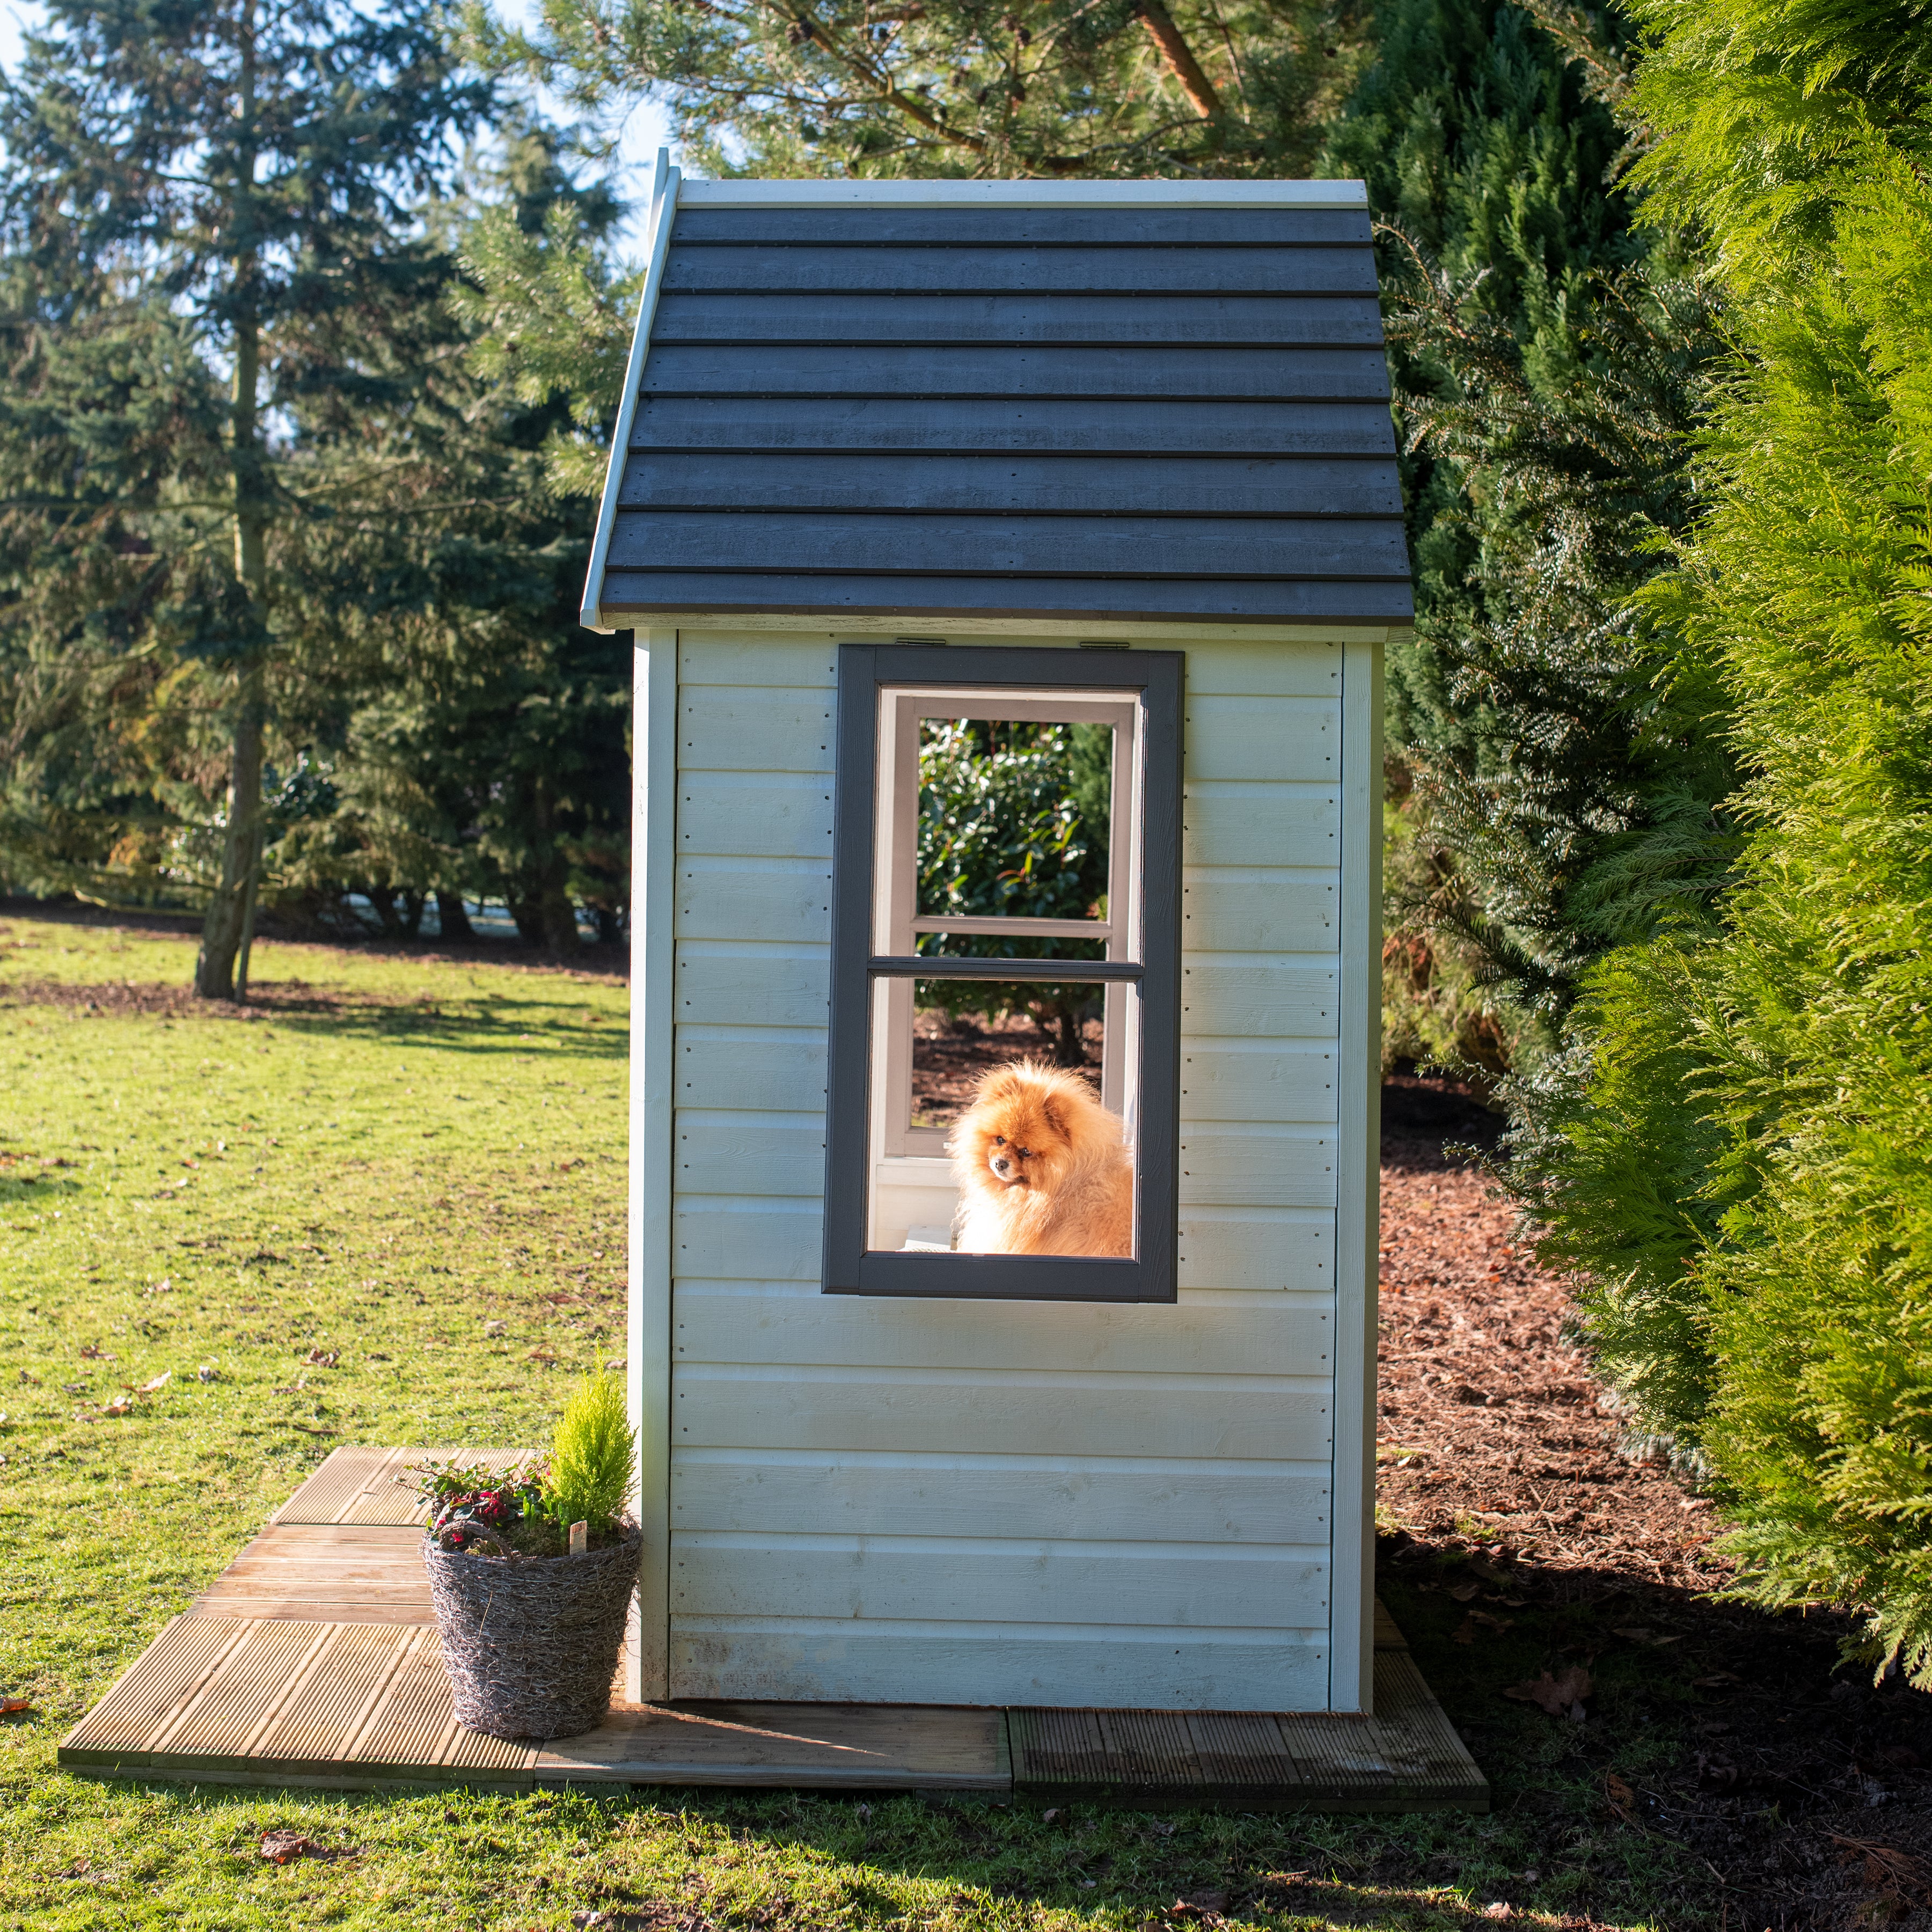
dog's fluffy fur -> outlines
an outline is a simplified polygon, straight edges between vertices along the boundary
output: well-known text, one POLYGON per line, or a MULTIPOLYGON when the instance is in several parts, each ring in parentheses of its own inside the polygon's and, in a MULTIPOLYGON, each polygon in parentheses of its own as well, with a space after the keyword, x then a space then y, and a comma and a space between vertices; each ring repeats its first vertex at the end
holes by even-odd
POLYGON ((1103 1106, 1078 1074, 1024 1059, 993 1070, 981 1079, 973 1102, 947 1144, 962 1201, 956 1225, 958 1251, 984 1253, 1132 1256, 1134 1209, 1132 1167, 1120 1120, 1103 1106))

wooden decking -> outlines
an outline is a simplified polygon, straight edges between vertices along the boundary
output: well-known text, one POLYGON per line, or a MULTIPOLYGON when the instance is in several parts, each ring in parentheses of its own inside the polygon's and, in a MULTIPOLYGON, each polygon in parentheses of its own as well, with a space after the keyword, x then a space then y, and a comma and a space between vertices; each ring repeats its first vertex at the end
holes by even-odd
POLYGON ((1378 1606, 1375 1717, 1286 1714, 699 1702, 639 1706, 617 1700, 598 1730, 544 1743, 508 1743, 464 1731, 454 1722, 418 1546, 418 1514, 392 1475, 431 1452, 512 1466, 515 1452, 338 1449, 213 1585, 167 1627, 58 1749, 62 1768, 92 1776, 362 1789, 452 1784, 513 1790, 571 1784, 975 1791, 1049 1803, 1077 1799, 1150 1808, 1222 1802, 1246 1809, 1487 1810, 1487 1785, 1420 1676, 1394 1626, 1378 1606))

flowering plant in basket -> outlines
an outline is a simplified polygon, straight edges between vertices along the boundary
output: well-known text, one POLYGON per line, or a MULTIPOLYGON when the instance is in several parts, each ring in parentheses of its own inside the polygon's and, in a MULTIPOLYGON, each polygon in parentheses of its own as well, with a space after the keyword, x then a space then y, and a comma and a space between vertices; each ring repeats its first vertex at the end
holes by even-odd
POLYGON ((400 1479, 430 1506, 423 1550, 458 1720, 468 1727, 505 1738, 568 1736, 592 1728, 604 1716, 637 1566, 639 1533, 624 1512, 635 1465, 636 1433, 628 1424, 621 1385, 605 1372, 583 1384, 568 1402, 544 1460, 509 1474, 476 1465, 427 1463, 400 1479))

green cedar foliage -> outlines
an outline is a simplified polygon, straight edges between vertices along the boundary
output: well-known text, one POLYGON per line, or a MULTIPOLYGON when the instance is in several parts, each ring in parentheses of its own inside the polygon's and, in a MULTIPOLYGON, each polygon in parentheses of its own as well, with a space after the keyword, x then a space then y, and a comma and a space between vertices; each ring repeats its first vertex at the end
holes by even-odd
MULTIPOLYGON (((1707 680, 1662 671, 1666 654, 1625 601, 1659 566, 1658 536, 1682 528, 1693 505, 1684 437, 1696 421, 1717 344, 1710 292, 1633 232, 1634 201, 1621 176, 1630 144, 1612 107, 1626 86, 1624 58, 1608 24, 1546 7, 1530 14, 1490 0, 1391 0, 1380 18, 1380 56, 1328 144, 1324 171, 1361 174, 1377 217, 1418 601, 1414 641, 1391 652, 1387 718, 1391 771, 1384 1009, 1390 1047, 1491 1076, 1542 1070, 1581 973, 1607 944, 1707 893, 1723 872, 1726 840, 1709 810, 1728 776, 1707 680)), ((1541 1098, 1520 1083, 1520 1109, 1541 1098)))
POLYGON ((634 1480, 638 1432, 628 1424, 623 1382, 610 1372, 600 1372, 579 1384, 569 1397, 555 1428, 542 1484, 544 1507, 564 1536, 575 1522, 586 1522, 592 1544, 602 1544, 618 1533, 621 1516, 634 1480))
POLYGON ((119 570, 93 573, 96 586, 119 593, 106 609, 39 601, 34 646, 44 655, 79 631, 98 653, 163 649, 203 665, 226 713, 228 790, 196 985, 206 996, 230 997, 254 899, 266 734, 291 657, 278 532, 310 507, 305 446, 289 428, 317 406, 375 407, 394 398, 395 372, 374 368, 368 352, 439 270, 410 221, 415 203, 449 173, 449 136, 477 122, 490 104, 488 87, 455 68, 427 0, 398 0, 371 12, 334 0, 192 0, 159 10, 136 0, 49 0, 44 26, 27 34, 20 68, 0 89, 0 214, 18 272, 8 328, 34 376, 31 412, 10 409, 9 440, 74 453, 51 500, 28 506, 40 562, 52 567, 64 548, 98 559, 116 540, 85 506, 111 502, 124 524, 119 570), (92 396, 75 367, 99 328, 117 332, 131 352, 128 378, 92 396), (128 471, 123 448, 142 421, 172 412, 194 423, 172 465, 152 442, 146 470, 128 471), (70 341, 68 304, 76 302, 89 327, 70 341), (218 382, 226 407, 208 408, 218 382))
POLYGON ((1649 607, 1726 686, 1744 839, 1714 934, 1688 927, 1615 952, 1592 975, 1577 1038, 1588 1077, 1536 1172, 1554 1254, 1594 1277, 1591 1315, 1606 1359, 1647 1419, 1697 1448, 1735 1516, 1742 1590, 1773 1605, 1830 1600, 1864 1608, 1870 1649, 1932 1684, 1932 982, 1926 926, 1932 898, 1932 88, 1923 8, 1824 8, 1776 0, 1649 4, 1644 13, 1659 42, 1636 91, 1659 136, 1642 169, 1667 214, 1706 235, 1724 266, 1740 351, 1719 399, 1707 450, 1709 512, 1678 544, 1677 572, 1646 593, 1649 607))
POLYGON ((668 100, 679 140, 693 163, 715 175, 846 175, 877 178, 1292 175, 1306 172, 1326 123, 1354 80, 1366 49, 1356 0, 795 0, 780 8, 754 0, 544 0, 534 33, 507 32, 478 4, 468 14, 476 40, 494 59, 528 64, 586 110, 615 116, 649 92, 668 100))

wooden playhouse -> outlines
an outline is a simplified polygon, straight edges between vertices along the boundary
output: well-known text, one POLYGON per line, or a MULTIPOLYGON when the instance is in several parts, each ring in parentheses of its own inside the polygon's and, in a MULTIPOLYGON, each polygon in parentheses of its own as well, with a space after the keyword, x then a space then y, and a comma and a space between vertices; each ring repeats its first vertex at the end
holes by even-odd
POLYGON ((1381 652, 1412 613, 1368 220, 1359 184, 686 183, 659 160, 644 292, 583 617, 637 638, 630 1374, 646 1556, 617 1706, 584 1738, 505 1744, 454 1724, 407 1499, 390 1479, 422 1449, 340 1448, 67 1738, 59 1762, 88 1774, 276 1784, 767 1784, 1354 1808, 1485 1808, 1485 1784, 1372 1598, 1381 652), (954 1159, 976 1081, 1048 1041, 1106 1109, 1130 1182, 1106 1245, 1018 1251, 974 1232, 954 1159))
POLYGON ((582 619, 638 640, 631 1364, 647 1551, 633 1666, 640 1696, 1358 1712, 1371 1706, 1382 647, 1412 614, 1369 220, 1360 184, 686 182, 661 166, 644 292, 582 619), (1134 1144, 1138 1207, 1131 1258, 947 1252, 956 1203, 944 1112, 919 1083, 922 1008, 992 979, 1080 986, 1098 1020, 1092 1075, 1134 1144), (1111 740, 1106 890, 1078 917, 935 911, 920 853, 927 752, 958 722, 1097 730, 1111 740))

